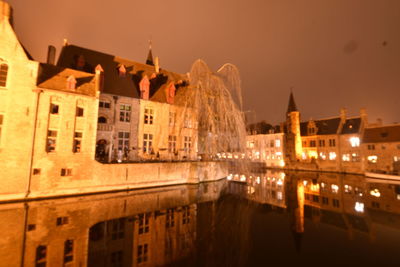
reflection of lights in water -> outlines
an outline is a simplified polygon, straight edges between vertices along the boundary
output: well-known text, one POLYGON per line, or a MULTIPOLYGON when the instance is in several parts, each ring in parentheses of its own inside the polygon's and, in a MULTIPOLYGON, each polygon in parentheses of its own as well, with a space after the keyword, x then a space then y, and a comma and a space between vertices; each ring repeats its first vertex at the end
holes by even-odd
POLYGON ((233 174, 229 174, 227 177, 227 180, 232 180, 233 176, 233 174))
POLYGON ((256 178, 257 185, 258 184, 260 184, 261 180, 259 176, 256 178))
POLYGON ((284 160, 281 160, 280 162, 280 166, 283 167, 285 166, 285 164, 284 160))
POLYGON ((283 173, 280 173, 281 179, 285 179, 285 175, 286 177, 285 173, 281 172, 283 173))
POLYGON ((381 195, 378 189, 374 189, 370 191, 370 193, 371 195, 376 197, 380 197, 381 195))
POLYGON ((277 181, 277 185, 282 185, 283 183, 284 182, 280 179, 277 181))
POLYGON ((311 184, 311 191, 318 192, 319 192, 319 184, 311 184))
POLYGON ((247 188, 247 192, 248 194, 252 194, 256 191, 255 190, 253 186, 248 186, 247 188))
POLYGON ((303 182, 304 186, 306 186, 308 182, 306 181, 308 180, 304 180, 303 182))
POLYGON ((326 184, 322 182, 321 183, 321 187, 324 188, 325 188, 326 184))
POLYGON ((246 181, 246 176, 244 175, 240 175, 240 181, 246 181))
POLYGON ((282 200, 283 199, 283 195, 281 191, 278 191, 277 194, 277 198, 278 200, 282 200))
POLYGON ((363 213, 364 211, 364 203, 358 202, 356 202, 355 205, 355 211, 363 213))

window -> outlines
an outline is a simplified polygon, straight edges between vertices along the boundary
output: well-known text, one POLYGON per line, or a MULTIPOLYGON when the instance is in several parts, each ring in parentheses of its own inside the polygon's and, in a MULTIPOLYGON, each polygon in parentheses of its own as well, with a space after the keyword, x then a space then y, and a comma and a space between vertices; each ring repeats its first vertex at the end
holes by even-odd
POLYGON ((171 136, 171 134, 168 138, 168 152, 173 153, 176 151, 176 143, 177 137, 175 136, 171 136))
POLYGON ((64 264, 68 263, 73 261, 73 240, 66 240, 64 243, 64 264))
POLYGON ((360 141, 359 137, 351 137, 349 140, 351 147, 359 147, 360 145, 360 141))
POLYGON ((99 107, 102 108, 108 108, 109 109, 111 105, 110 102, 106 101, 99 101, 99 107))
POLYGON ((123 239, 124 237, 125 223, 125 219, 123 218, 119 219, 115 219, 110 221, 111 229, 111 238, 112 240, 123 239))
POLYGON ((192 126, 192 122, 189 114, 185 114, 184 117, 184 127, 187 128, 191 128, 192 126))
POLYGON ((54 152, 56 148, 57 135, 57 131, 52 130, 48 130, 47 140, 46 145, 46 151, 49 152, 54 152))
POLYGON ((373 208, 379 209, 380 207, 380 206, 379 202, 372 201, 372 203, 371 203, 373 208))
POLYGON ((335 147, 336 145, 336 140, 334 139, 329 139, 329 146, 331 147, 335 147))
POLYGON ((314 140, 310 140, 310 147, 316 147, 316 141, 314 140))
POLYGON ((373 144, 371 144, 367 146, 368 150, 375 150, 375 145, 373 144))
POLYGON ((313 200, 311 201, 318 203, 319 201, 319 196, 315 195, 311 195, 313 196, 313 200))
POLYGON ((59 114, 59 105, 57 104, 51 103, 50 106, 50 114, 59 114))
POLYGON ((342 160, 345 161, 350 161, 350 154, 343 154, 342 156, 342 160))
POLYGON ((347 194, 351 194, 352 192, 352 186, 348 185, 344 185, 344 192, 347 194))
POLYGON ((325 140, 319 140, 319 146, 321 147, 325 147, 325 140))
POLYGON ((98 123, 107 123, 107 119, 105 117, 101 116, 98 118, 98 123))
POLYGON ((326 160, 327 156, 326 158, 326 153, 324 152, 320 152, 319 154, 319 158, 322 160, 326 160))
POLYGON ((153 124, 153 117, 154 113, 153 109, 149 108, 145 108, 144 117, 144 123, 147 124, 153 124))
POLYGON ((169 112, 169 126, 173 126, 175 125, 176 117, 176 113, 174 112, 169 112))
POLYGON ((367 157, 368 162, 373 163, 377 163, 377 161, 378 157, 375 155, 371 155, 367 157))
POLYGON ((138 249, 137 262, 138 264, 143 262, 147 262, 148 258, 148 244, 144 244, 142 245, 138 245, 138 249))
POLYGON ((272 140, 270 140, 270 147, 273 148, 274 146, 274 141, 272 140))
POLYGON ((175 226, 174 225, 174 209, 167 209, 166 220, 166 226, 167 228, 175 226))
POLYGON ((192 152, 191 151, 191 137, 187 136, 185 136, 184 139, 184 151, 188 153, 192 152))
POLYGON ((149 233, 149 217, 152 215, 149 213, 145 213, 143 214, 139 214, 139 234, 149 233))
POLYGON ((152 149, 152 147, 153 135, 151 134, 144 134, 143 141, 143 152, 146 153, 151 153, 152 149))
POLYGON ((360 157, 358 153, 352 153, 352 158, 351 158, 353 162, 359 162, 360 161, 360 157))
POLYGON ((123 263, 123 251, 121 250, 110 253, 112 254, 111 255, 110 261, 111 259, 111 264, 110 266, 120 267, 124 266, 123 263))
POLYGON ((334 207, 340 207, 340 201, 337 199, 332 199, 332 203, 334 207))
POLYGON ((27 229, 27 231, 34 231, 36 229, 36 225, 34 224, 28 224, 27 229))
POLYGON ((68 217, 64 216, 65 217, 58 217, 56 220, 56 225, 59 226, 63 225, 68 224, 69 220, 68 217))
POLYGON ((45 267, 46 265, 47 247, 42 245, 39 245, 36 250, 35 267, 45 267))
POLYGON ((61 171, 61 176, 71 176, 72 174, 72 169, 68 168, 62 168, 61 171))
POLYGON ((78 153, 81 152, 81 147, 82 137, 83 133, 81 132, 75 132, 74 136, 73 147, 73 151, 74 153, 78 153))
POLYGON ((277 139, 275 141, 275 147, 280 147, 281 145, 281 140, 277 139))
POLYGON ((183 224, 187 224, 190 223, 190 208, 189 206, 185 206, 184 208, 183 206, 183 218, 182 222, 183 224))
POLYGON ((393 159, 394 162, 399 162, 400 160, 400 156, 394 156, 393 159))
POLYGON ((331 187, 332 193, 338 193, 339 187, 338 185, 334 184, 332 184, 331 187))
POLYGON ((80 107, 77 107, 76 110, 76 116, 79 117, 83 117, 84 115, 84 108, 80 107))
POLYGON ((334 152, 329 152, 329 160, 335 160, 336 158, 336 153, 334 152))
POLYGON ((130 133, 128 132, 119 132, 118 135, 118 150, 125 151, 125 150, 129 150, 130 143, 129 141, 130 137, 130 133))
POLYGON ((126 104, 120 104, 120 121, 125 122, 130 122, 131 106, 126 104))
POLYGON ((3 63, 0 66, 0 87, 6 87, 7 82, 8 66, 7 64, 3 63))
POLYGON ((41 169, 39 168, 34 168, 33 171, 33 175, 40 175, 41 171, 41 169))
POLYGON ((2 128, 3 124, 3 117, 4 119, 3 114, 0 114, 0 145, 1 143, 2 130, 3 126, 2 128))
POLYGON ((325 205, 329 205, 329 199, 326 197, 322 197, 322 204, 325 205))

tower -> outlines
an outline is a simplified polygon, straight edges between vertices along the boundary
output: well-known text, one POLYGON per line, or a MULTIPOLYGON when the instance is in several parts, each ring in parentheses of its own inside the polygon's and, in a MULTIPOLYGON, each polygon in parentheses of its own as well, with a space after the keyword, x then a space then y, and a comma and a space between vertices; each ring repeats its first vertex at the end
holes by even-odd
POLYGON ((146 64, 149 65, 150 65, 154 66, 154 62, 152 52, 152 43, 150 39, 149 41, 149 50, 148 55, 146 60, 146 64))
POLYGON ((297 108, 292 91, 290 94, 288 106, 286 114, 286 132, 285 130, 286 138, 286 157, 289 161, 293 161, 300 160, 302 156, 302 144, 300 132, 300 113, 297 108))

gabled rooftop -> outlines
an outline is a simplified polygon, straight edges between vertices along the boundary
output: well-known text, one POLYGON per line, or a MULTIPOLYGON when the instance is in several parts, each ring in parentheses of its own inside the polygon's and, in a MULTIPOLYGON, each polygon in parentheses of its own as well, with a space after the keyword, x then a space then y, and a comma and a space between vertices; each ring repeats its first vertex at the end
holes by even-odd
POLYGON ((375 127, 371 128, 365 128, 364 134, 362 142, 365 143, 374 143, 395 142, 400 142, 400 124, 394 124, 396 125, 391 125, 375 127))
MULTIPOLYGON (((340 126, 341 118, 339 117, 334 117, 334 118, 315 120, 314 120, 317 130, 316 135, 328 135, 337 134, 339 126, 340 126)), ((301 122, 300 125, 301 136, 308 136, 308 127, 309 121, 305 121, 307 122, 301 122)))

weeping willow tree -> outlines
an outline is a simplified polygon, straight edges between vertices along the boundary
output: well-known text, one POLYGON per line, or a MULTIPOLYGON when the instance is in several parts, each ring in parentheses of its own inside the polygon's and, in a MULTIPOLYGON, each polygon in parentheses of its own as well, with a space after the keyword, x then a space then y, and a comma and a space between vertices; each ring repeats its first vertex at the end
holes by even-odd
POLYGON ((220 68, 217 72, 212 72, 205 62, 201 60, 198 60, 193 63, 189 76, 189 86, 177 93, 176 100, 176 104, 184 109, 182 113, 181 111, 179 120, 185 120, 187 114, 193 114, 197 122, 198 136, 198 154, 207 158, 211 158, 220 153, 231 153, 233 152, 244 153, 245 149, 245 142, 246 130, 243 116, 240 80, 238 69, 233 64, 226 64, 220 68))

